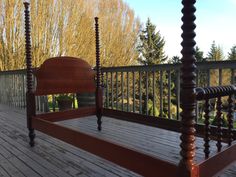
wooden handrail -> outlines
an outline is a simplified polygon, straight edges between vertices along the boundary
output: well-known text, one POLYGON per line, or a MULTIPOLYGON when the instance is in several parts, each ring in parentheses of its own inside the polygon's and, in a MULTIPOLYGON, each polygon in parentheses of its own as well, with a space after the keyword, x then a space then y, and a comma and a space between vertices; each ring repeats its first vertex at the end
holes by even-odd
POLYGON ((215 133, 217 142, 216 145, 219 153, 222 149, 222 143, 224 135, 226 135, 226 142, 227 140, 229 147, 232 143, 233 139, 233 118, 234 106, 232 97, 236 92, 236 86, 234 85, 228 85, 226 86, 220 86, 210 87, 200 88, 196 88, 196 97, 198 101, 204 100, 205 102, 205 116, 204 114, 205 119, 204 124, 205 122, 204 129, 204 137, 205 145, 204 143, 205 148, 204 151, 206 160, 208 158, 209 158, 210 151, 210 147, 209 143, 211 135, 213 135, 211 129, 209 119, 210 121, 210 110, 211 112, 209 101, 211 99, 217 99, 216 104, 216 113, 215 118, 214 118, 217 125, 215 129, 215 133), (227 116, 228 128, 226 132, 223 128, 223 122, 224 120, 222 112, 222 97, 226 97, 224 96, 228 96, 228 103, 227 116))
POLYGON ((236 93, 236 86, 234 85, 226 85, 228 86, 223 86, 207 87, 202 88, 200 87, 196 88, 196 98, 198 101, 208 99, 216 98, 230 95, 236 93))

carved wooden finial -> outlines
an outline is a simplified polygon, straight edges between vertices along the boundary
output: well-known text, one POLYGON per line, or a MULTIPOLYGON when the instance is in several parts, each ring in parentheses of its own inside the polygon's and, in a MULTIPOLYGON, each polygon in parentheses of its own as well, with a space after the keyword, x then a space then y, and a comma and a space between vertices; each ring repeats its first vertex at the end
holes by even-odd
POLYGON ((180 139, 182 140, 180 145, 181 149, 180 155, 181 153, 182 158, 179 164, 179 172, 181 177, 190 177, 192 172, 194 171, 195 142, 195 119, 196 115, 195 111, 196 105, 196 95, 195 91, 196 87, 195 77, 196 79, 195 51, 194 47, 196 43, 194 39, 196 35, 194 31, 196 26, 194 22, 196 18, 194 14, 196 10, 194 5, 197 0, 182 0, 183 7, 182 11, 183 15, 182 19, 183 23, 182 28, 183 32, 181 36, 183 40, 181 44, 183 49, 181 51, 182 55, 181 80, 182 78, 180 101, 181 99, 181 105, 182 111, 181 115, 182 119, 181 135, 180 139))
POLYGON ((97 78, 97 87, 100 87, 101 85, 101 72, 100 57, 100 51, 99 36, 99 30, 98 17, 95 17, 95 32, 96 48, 96 62, 97 78))

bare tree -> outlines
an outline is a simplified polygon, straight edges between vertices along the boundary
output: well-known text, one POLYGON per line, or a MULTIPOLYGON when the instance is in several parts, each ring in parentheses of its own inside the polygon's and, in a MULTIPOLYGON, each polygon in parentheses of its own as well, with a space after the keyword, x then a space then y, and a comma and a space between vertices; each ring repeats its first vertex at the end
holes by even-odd
MULTIPOLYGON (((51 0, 44 1, 40 0, 31 0, 31 8, 32 48, 33 64, 36 68, 46 59, 50 57, 65 55, 80 57, 88 61, 91 65, 95 65, 95 53, 94 20, 94 16, 98 16, 100 20, 101 46, 101 57, 103 66, 112 66, 132 64, 136 62, 137 54, 135 47, 136 42, 140 26, 139 21, 134 15, 134 13, 123 0, 63 0, 59 1, 51 0)), ((23 5, 21 0, 0 0, 0 70, 20 69, 25 67, 24 56, 24 32, 23 5)))

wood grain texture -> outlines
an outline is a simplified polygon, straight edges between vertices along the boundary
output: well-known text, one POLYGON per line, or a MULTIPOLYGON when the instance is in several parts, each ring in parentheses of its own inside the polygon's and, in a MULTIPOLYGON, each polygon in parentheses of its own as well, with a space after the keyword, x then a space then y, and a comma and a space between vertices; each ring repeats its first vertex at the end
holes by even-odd
POLYGON ((141 175, 148 177, 156 177, 158 174, 158 177, 169 177, 177 175, 177 166, 174 164, 164 160, 160 159, 130 148, 114 143, 110 141, 101 139, 69 128, 56 124, 41 119, 35 118, 37 119, 33 119, 33 127, 38 130, 43 132, 49 135, 57 138, 89 152, 99 156, 117 164, 123 167, 131 170, 141 175))
POLYGON ((84 107, 76 109, 62 111, 58 112, 52 112, 43 114, 39 114, 33 117, 33 119, 36 118, 38 118, 52 122, 56 122, 66 120, 77 118, 80 118, 88 116, 95 115, 96 113, 96 107, 84 107))
POLYGON ((220 152, 215 154, 215 155, 203 162, 198 164, 199 165, 199 169, 200 177, 206 177, 215 176, 220 173, 234 162, 235 162, 236 152, 236 145, 234 142, 234 144, 227 148, 226 148, 220 152))
POLYGON ((37 81, 37 84, 35 94, 38 95, 44 95, 60 93, 78 93, 91 92, 95 92, 95 83, 94 76, 95 78, 95 73, 90 65, 85 61, 81 59, 72 57, 68 57, 64 56, 65 57, 58 57, 47 59, 35 73, 37 81))
MULTIPOLYGON (((129 122, 133 122, 154 127, 161 128, 167 130, 178 132, 181 132, 181 123, 182 122, 171 119, 162 118, 160 117, 148 116, 136 113, 126 112, 122 111, 103 108, 103 115, 112 118, 129 121, 129 122)), ((205 137, 205 125, 203 124, 196 124, 195 126, 196 130, 196 134, 195 135, 199 137, 205 137)), ((209 127, 210 139, 215 140, 217 139, 217 127, 215 126, 209 125, 209 127)), ((222 142, 228 142, 228 129, 223 127, 222 130, 223 137, 222 142)), ((231 137, 233 141, 236 140, 236 132, 235 130, 231 130, 231 137)))
POLYGON ((31 120, 33 115, 35 115, 35 102, 33 94, 33 73, 32 64, 31 47, 31 43, 30 24, 30 19, 29 4, 28 2, 24 2, 25 9, 24 13, 25 17, 25 55, 26 59, 27 75, 27 83, 26 100, 27 118, 27 127, 29 131, 29 133, 28 135, 30 139, 30 145, 33 146, 34 146, 34 140, 35 136, 34 129, 32 129, 32 124, 31 120))
MULTIPOLYGON (((5 177, 12 176, 15 171, 5 171, 9 168, 8 165, 12 166, 19 173, 23 173, 25 177, 40 176, 47 176, 51 177, 60 176, 67 177, 71 176, 96 177, 129 177, 139 177, 141 176, 112 163, 73 146, 39 132, 37 132, 36 144, 35 148, 30 148, 27 143, 28 141, 25 122, 25 110, 14 108, 4 107, 0 104, 0 126, 1 130, 0 135, 0 153, 3 157, 3 162, 9 162, 8 164, 0 163, 0 173, 5 177), (7 172, 12 174, 8 176, 7 172)), ((139 124, 104 117, 103 126, 103 131, 99 132, 96 128, 96 117, 95 116, 84 119, 76 119, 59 122, 59 124, 93 135, 106 140, 107 139, 114 142, 118 142, 131 148, 138 149, 146 153, 165 159, 174 163, 177 165, 180 157, 178 153, 179 149, 178 144, 179 144, 178 133, 139 124)), ((204 142, 201 138, 197 138, 196 143, 197 147, 196 154, 197 159, 204 160, 204 155, 202 145, 204 142)), ((236 177, 236 163, 227 170, 222 173, 219 177, 236 177)), ((217 151, 217 149, 214 145, 216 141, 210 141, 211 144, 214 148, 213 153, 217 151)), ((157 177, 162 172, 156 172, 157 177)))
POLYGON ((181 27, 183 31, 181 35, 182 39, 183 39, 181 43, 182 48, 181 52, 182 56, 181 77, 182 83, 181 81, 180 103, 182 109, 181 116, 182 117, 181 124, 182 122, 181 131, 181 135, 180 137, 181 141, 180 145, 181 149, 180 154, 182 158, 179 164, 179 176, 184 177, 198 177, 198 176, 194 168, 195 164, 194 160, 196 147, 195 146, 195 138, 196 140, 195 134, 196 130, 195 129, 195 122, 196 116, 195 112, 196 108, 196 95, 195 91, 196 85, 195 78, 196 80, 196 66, 195 51, 194 47, 196 43, 194 39, 196 35, 194 31, 196 27, 195 22, 194 24, 196 18, 195 15, 196 8, 195 7, 196 0, 182 0, 182 6, 183 4, 182 12, 183 16, 181 17, 183 23, 181 27))

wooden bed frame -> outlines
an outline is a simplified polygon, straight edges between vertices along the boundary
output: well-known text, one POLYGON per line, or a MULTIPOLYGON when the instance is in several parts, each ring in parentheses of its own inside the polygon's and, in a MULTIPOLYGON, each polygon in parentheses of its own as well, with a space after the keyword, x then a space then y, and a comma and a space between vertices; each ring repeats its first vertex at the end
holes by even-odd
MULTIPOLYGON (((195 152, 195 115, 196 99, 195 68, 194 47, 195 43, 194 39, 195 35, 194 31, 195 27, 194 22, 195 18, 194 14, 195 10, 194 4, 196 0, 183 0, 183 19, 182 33, 183 40, 182 44, 183 48, 182 52, 183 56, 182 61, 182 76, 181 95, 190 95, 187 97, 181 97, 181 102, 182 114, 180 144, 181 150, 180 154, 182 158, 178 166, 172 163, 130 148, 80 132, 65 127, 54 123, 54 122, 93 115, 97 115, 98 130, 101 131, 101 118, 103 114, 102 99, 101 74, 99 52, 99 43, 98 18, 95 18, 96 44, 96 73, 87 62, 81 59, 72 57, 58 57, 47 59, 36 72, 37 85, 35 91, 33 88, 33 73, 31 57, 30 22, 29 7, 29 3, 24 3, 25 7, 25 23, 26 45, 27 77, 27 126, 29 131, 30 145, 34 147, 34 141, 35 135, 34 130, 38 130, 101 157, 144 176, 151 177, 209 177, 215 175, 236 160, 236 146, 233 142, 229 147, 224 149, 202 162, 197 164, 194 160, 195 152), (83 93, 86 92, 95 93, 96 99, 96 106, 85 107, 74 110, 69 110, 61 112, 46 113, 37 115, 35 110, 35 96, 44 95, 66 93, 83 93)), ((135 114, 122 112, 122 116, 136 116, 135 114)))

